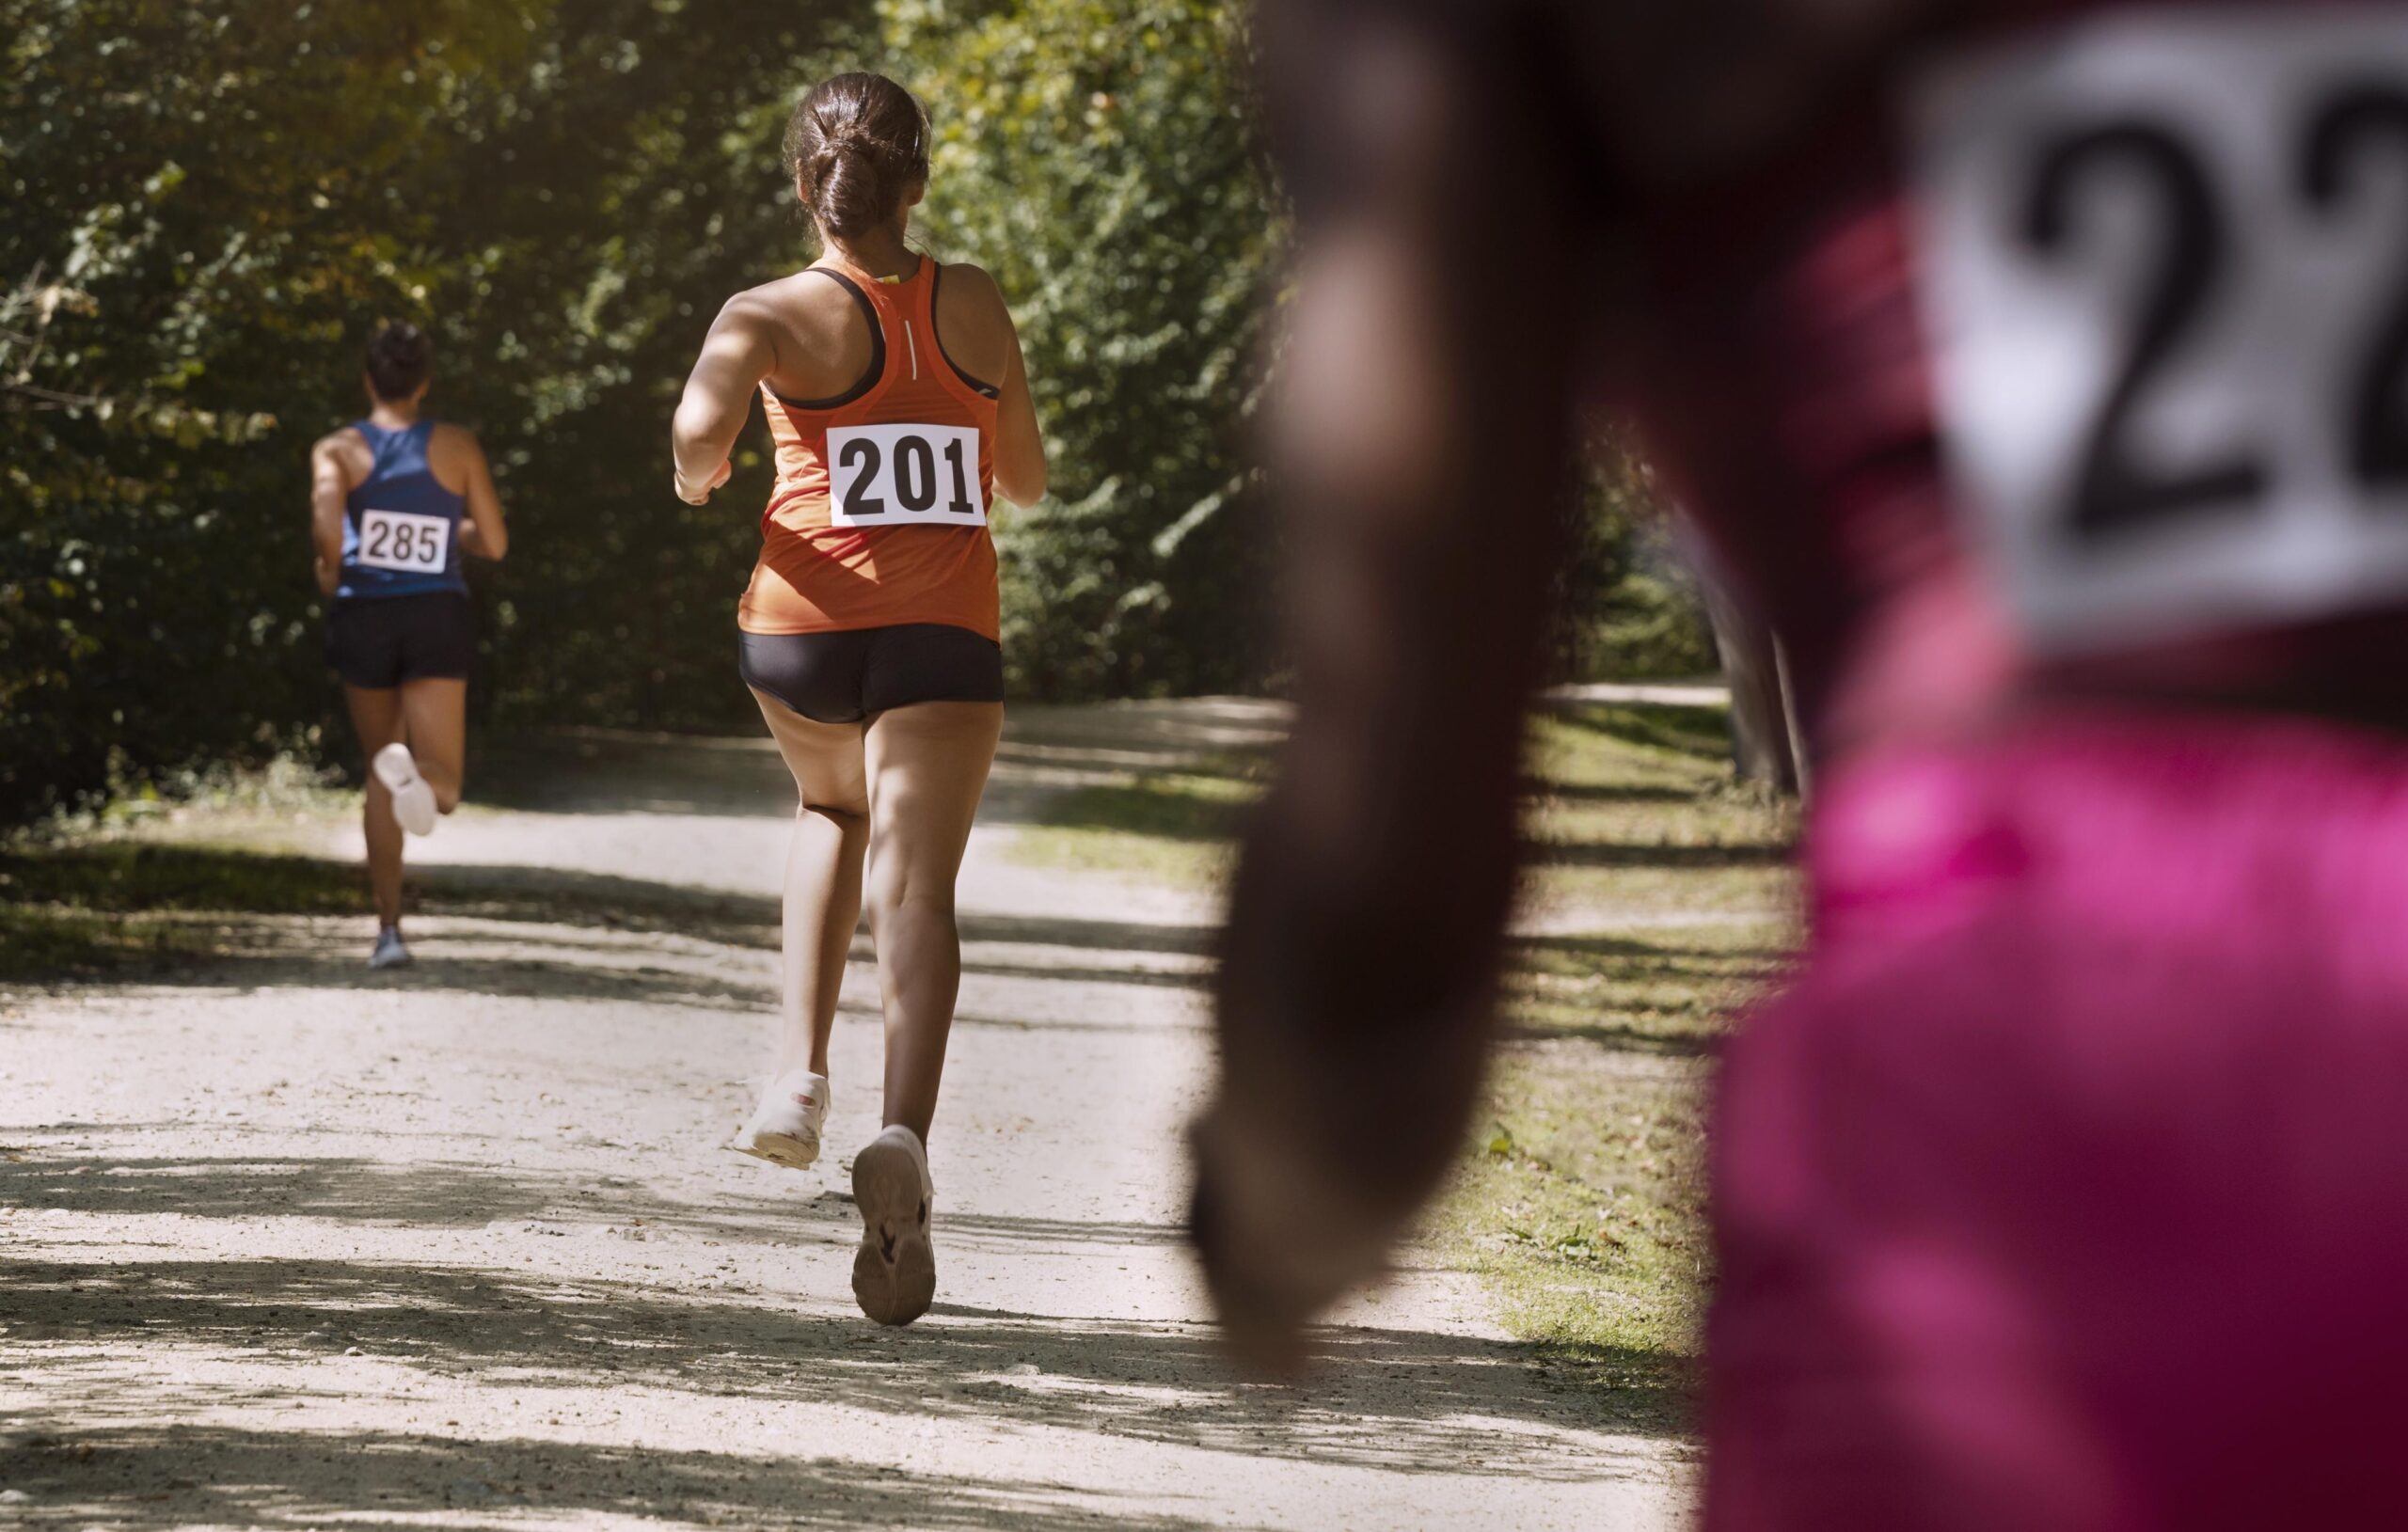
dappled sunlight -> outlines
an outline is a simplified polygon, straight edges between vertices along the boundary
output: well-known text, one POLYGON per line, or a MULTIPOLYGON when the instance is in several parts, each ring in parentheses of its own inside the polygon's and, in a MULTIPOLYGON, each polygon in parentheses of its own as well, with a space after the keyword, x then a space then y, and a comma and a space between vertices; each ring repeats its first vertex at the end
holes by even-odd
MULTIPOLYGON (((1293 1385, 1242 1380, 1224 1361, 1184 1240, 1180 1133, 1203 1087, 1215 926, 1208 900, 1014 862, 992 848, 1057 823, 1095 786, 1166 782, 1217 812, 1251 794, 1276 709, 1204 703, 1038 715, 1014 728, 1025 825, 979 829, 960 916, 964 973, 945 1104, 933 1137, 941 1281, 935 1308, 904 1333, 867 1326, 844 1288, 857 1227, 845 1155, 876 1127, 879 1005, 874 944, 857 933, 839 1003, 834 1114, 822 1167, 799 1177, 720 1150, 752 1089, 739 1079, 777 995, 775 890, 697 877, 731 827, 782 845, 789 792, 749 744, 695 750, 695 775, 639 792, 628 777, 677 770, 678 745, 587 734, 551 745, 545 801, 443 827, 518 848, 517 859, 414 866, 411 969, 368 971, 353 871, 329 858, 124 839, 31 856, 12 869, 52 909, 177 933, 113 982, 0 990, 0 1234, 7 1238, 0 1473, 49 1514, 121 1525, 853 1524, 880 1519, 932 1528, 1243 1525, 1316 1525, 1330 1504, 1405 1525, 1433 1505, 1488 1507, 1534 1525, 1595 1506, 1677 1504, 1690 1472, 1674 1387, 1649 1354, 1616 1363, 1631 1382, 1601 1397, 1575 1358, 1501 1338, 1426 1256, 1316 1335, 1321 1366, 1293 1385), (663 824, 673 802, 697 836, 633 864, 592 832, 663 824)), ((1757 938, 1644 939, 1586 928, 1527 940, 1528 971, 1560 986, 1603 960, 1640 987, 1709 978, 1748 960, 1757 938)), ((1557 1042, 1599 1041, 1549 1021, 1557 1042)))

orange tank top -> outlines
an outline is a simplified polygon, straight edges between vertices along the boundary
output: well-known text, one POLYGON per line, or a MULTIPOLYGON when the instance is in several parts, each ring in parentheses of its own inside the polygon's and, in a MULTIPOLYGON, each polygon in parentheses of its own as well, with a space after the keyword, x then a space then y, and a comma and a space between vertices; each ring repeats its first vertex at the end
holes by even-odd
POLYGON ((999 389, 961 371, 943 353, 933 318, 940 264, 925 255, 912 277, 885 283, 852 268, 814 267, 846 287, 872 323, 873 356, 863 381, 845 395, 819 401, 786 400, 763 384, 764 402, 775 444, 777 482, 762 521, 763 548, 738 612, 742 631, 768 635, 848 630, 910 624, 943 624, 999 638, 997 562, 988 526, 999 389))

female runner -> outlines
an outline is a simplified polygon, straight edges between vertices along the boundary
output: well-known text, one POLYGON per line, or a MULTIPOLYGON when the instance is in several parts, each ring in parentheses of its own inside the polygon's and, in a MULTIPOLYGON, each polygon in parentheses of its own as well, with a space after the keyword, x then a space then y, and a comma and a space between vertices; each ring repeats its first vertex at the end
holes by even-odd
POLYGON ((866 902, 879 972, 885 1027, 884 1129, 854 1158, 854 1191, 864 1226, 852 1284, 863 1312, 879 1323, 906 1324, 926 1311, 935 1291, 927 1145, 960 974, 954 884, 1001 731, 1003 685, 995 551, 988 529, 994 495, 1030 505, 1045 491, 1045 458, 1014 325, 994 280, 974 265, 945 265, 908 246, 906 226, 928 179, 927 115, 912 95, 883 76, 853 72, 819 83, 797 107, 785 138, 786 167, 825 248, 807 270, 735 295, 713 324, 673 420, 676 493, 698 505, 729 478, 728 455, 758 390, 775 440, 777 482, 763 520, 764 547, 739 609, 739 665, 801 796, 784 895, 784 987, 769 1083, 733 1147, 798 1169, 815 1162, 830 1098, 828 1045, 851 936, 866 902))
POLYGON ((509 546, 503 514, 485 454, 470 431, 422 416, 432 366, 431 346, 417 326, 397 322, 383 326, 368 345, 364 382, 371 408, 367 418, 318 440, 312 450, 312 531, 320 592, 331 598, 326 652, 344 687, 348 710, 372 767, 362 816, 379 930, 370 967, 394 968, 411 961, 401 929, 404 830, 426 836, 459 802, 463 771, 467 687, 476 653, 473 615, 462 566, 464 554, 499 561, 509 546))

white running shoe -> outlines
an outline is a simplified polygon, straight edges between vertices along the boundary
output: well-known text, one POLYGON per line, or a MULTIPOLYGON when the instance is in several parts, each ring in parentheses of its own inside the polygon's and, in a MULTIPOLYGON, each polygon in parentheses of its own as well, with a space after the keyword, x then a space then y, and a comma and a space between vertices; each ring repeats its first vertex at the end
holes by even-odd
POLYGON ((372 770, 390 794, 394 817, 407 832, 420 836, 430 835, 437 824, 438 813, 433 789, 420 775, 409 749, 398 740, 381 749, 373 758, 372 770))
POLYGON ((814 1164, 820 1151, 822 1126, 832 1099, 827 1077, 805 1070, 794 1070, 771 1082, 765 1089, 753 1113, 728 1147, 791 1169, 803 1170, 814 1164))
POLYGON ((890 1125, 856 1155, 852 1169, 854 1198, 865 1226, 853 1270, 853 1289, 863 1314, 881 1325, 909 1324, 927 1311, 934 1298, 935 1271, 930 1228, 933 1191, 925 1148, 919 1137, 905 1126, 890 1125))
POLYGON ((413 961, 412 956, 406 947, 397 925, 387 925, 381 927, 368 964, 372 970, 381 970, 408 965, 413 961))

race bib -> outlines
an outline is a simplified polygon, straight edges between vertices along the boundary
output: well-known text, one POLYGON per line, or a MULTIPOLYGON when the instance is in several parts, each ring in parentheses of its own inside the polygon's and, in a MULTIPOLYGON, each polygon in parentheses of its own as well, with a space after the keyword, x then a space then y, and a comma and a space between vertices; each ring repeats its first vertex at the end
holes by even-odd
POLYGON ((2274 7, 2120 13, 1940 68, 1920 80, 1909 111, 1924 318, 1934 347, 1939 412, 1954 488, 2036 649, 2067 653, 2344 612, 2408 596, 2408 27, 2393 8, 2274 7))
POLYGON ((353 558, 360 566, 404 573, 440 572, 446 568, 453 520, 447 517, 372 509, 361 512, 358 542, 353 558))
POLYGON ((979 436, 975 429, 917 424, 895 424, 832 429, 827 433, 832 526, 860 528, 911 526, 984 527, 989 522, 979 482, 979 436))

